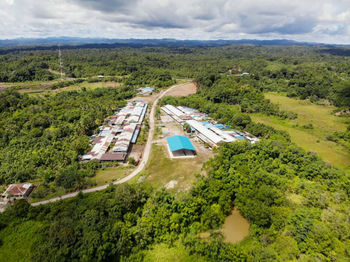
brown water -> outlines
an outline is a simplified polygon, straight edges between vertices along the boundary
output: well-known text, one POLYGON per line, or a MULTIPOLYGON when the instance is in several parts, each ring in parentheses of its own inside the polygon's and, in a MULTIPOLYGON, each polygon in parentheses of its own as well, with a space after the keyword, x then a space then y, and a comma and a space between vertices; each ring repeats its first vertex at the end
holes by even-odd
POLYGON ((231 213, 225 220, 223 227, 220 231, 224 234, 225 238, 225 241, 229 242, 234 244, 241 241, 246 237, 249 235, 249 231, 250 225, 247 219, 244 218, 236 208, 234 208, 231 212, 231 213))

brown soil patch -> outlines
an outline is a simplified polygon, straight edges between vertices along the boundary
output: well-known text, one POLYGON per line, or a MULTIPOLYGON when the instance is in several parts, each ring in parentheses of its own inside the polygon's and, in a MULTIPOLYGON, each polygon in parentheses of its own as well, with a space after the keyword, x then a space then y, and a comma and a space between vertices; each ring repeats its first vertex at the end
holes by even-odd
POLYGON ((102 82, 102 86, 105 87, 121 87, 122 85, 122 83, 112 82, 102 82))
POLYGON ((4 89, 12 86, 15 86, 15 84, 12 84, 0 83, 0 88, 4 89))
POLYGON ((167 93, 167 96, 171 96, 178 97, 188 96, 196 93, 197 89, 196 85, 192 82, 193 83, 188 83, 178 87, 172 90, 167 93))
POLYGON ((156 98, 158 95, 158 93, 155 93, 149 96, 137 96, 130 100, 133 100, 131 101, 137 100, 141 100, 149 103, 153 103, 156 98))
POLYGON ((343 110, 335 113, 336 116, 346 115, 350 115, 350 109, 346 110, 343 110))
POLYGON ((137 162, 142 156, 144 151, 145 145, 142 145, 132 144, 132 147, 128 156, 129 157, 133 157, 137 162))

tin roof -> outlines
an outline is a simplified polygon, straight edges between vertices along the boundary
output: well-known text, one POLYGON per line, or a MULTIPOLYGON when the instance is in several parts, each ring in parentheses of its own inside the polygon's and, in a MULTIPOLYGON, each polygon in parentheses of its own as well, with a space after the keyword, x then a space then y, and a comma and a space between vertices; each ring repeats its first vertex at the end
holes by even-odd
POLYGON ((188 120, 187 122, 191 127, 195 129, 203 135, 214 143, 216 144, 222 142, 223 139, 212 131, 207 128, 201 123, 195 120, 188 120))
POLYGON ((195 149, 192 144, 188 137, 182 136, 171 136, 173 137, 168 137, 167 140, 169 147, 171 151, 183 150, 185 149, 195 151, 195 149))
POLYGON ((3 195, 7 195, 10 194, 14 196, 19 195, 23 195, 34 186, 30 183, 26 183, 28 184, 10 184, 6 190, 3 194, 3 195))

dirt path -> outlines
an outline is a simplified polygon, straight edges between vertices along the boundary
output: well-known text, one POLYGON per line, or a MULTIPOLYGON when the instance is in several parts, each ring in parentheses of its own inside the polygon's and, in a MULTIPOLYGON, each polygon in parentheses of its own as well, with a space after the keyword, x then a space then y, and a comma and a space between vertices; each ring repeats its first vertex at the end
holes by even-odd
MULTIPOLYGON (((149 123, 150 127, 148 137, 143 155, 142 160, 135 170, 130 174, 126 177, 120 180, 114 182, 115 185, 124 183, 130 180, 139 174, 143 170, 147 163, 150 155, 152 146, 155 128, 155 111, 158 101, 164 96, 171 93, 174 89, 181 88, 185 85, 188 85, 188 82, 183 84, 173 86, 166 90, 161 92, 153 103, 150 114, 149 123)), ((57 197, 51 199, 33 203, 30 205, 37 206, 54 202, 65 199, 70 198, 77 196, 80 191, 78 191, 74 192, 57 197)), ((102 186, 86 189, 81 191, 83 193, 89 193, 104 190, 110 185, 108 184, 102 186)))

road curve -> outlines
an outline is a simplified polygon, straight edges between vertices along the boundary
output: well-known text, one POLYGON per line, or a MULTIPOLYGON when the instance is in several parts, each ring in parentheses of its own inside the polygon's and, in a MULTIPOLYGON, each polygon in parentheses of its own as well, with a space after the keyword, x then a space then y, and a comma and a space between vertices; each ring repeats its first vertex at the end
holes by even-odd
MULTIPOLYGON (((188 84, 188 82, 181 84, 172 86, 168 89, 161 92, 159 94, 153 103, 150 114, 149 121, 149 127, 150 125, 148 137, 141 161, 135 170, 126 177, 113 183, 115 185, 124 183, 130 180, 139 174, 143 170, 147 163, 150 155, 152 146, 154 133, 155 129, 155 112, 158 101, 170 91, 178 87, 183 85, 188 84)), ((31 203, 32 206, 37 206, 46 204, 73 197, 77 196, 79 192, 85 193, 89 193, 103 190, 107 188, 110 184, 106 184, 101 186, 87 189, 70 193, 57 197, 52 198, 47 200, 44 200, 39 202, 31 203)))

